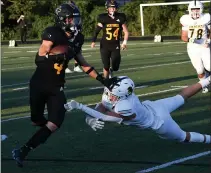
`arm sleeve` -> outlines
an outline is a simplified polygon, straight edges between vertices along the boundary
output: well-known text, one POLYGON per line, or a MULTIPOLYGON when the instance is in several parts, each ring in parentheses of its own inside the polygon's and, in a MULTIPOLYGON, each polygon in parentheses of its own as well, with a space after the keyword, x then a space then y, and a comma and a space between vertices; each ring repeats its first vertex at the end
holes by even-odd
POLYGON ((82 51, 82 47, 84 43, 84 35, 82 34, 80 34, 78 43, 79 44, 75 45, 74 50, 76 55, 82 51))
POLYGON ((111 116, 103 114, 95 110, 84 105, 81 105, 81 110, 91 116, 102 120, 104 121, 115 122, 120 124, 121 123, 123 119, 121 118, 111 116))
POLYGON ((92 38, 92 42, 96 42, 97 37, 102 28, 101 27, 97 25, 96 29, 95 30, 92 38))

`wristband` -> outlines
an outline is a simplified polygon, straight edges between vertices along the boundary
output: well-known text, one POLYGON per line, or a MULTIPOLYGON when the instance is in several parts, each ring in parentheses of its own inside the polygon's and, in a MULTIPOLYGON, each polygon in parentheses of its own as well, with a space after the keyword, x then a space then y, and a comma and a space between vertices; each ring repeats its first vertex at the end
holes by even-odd
POLYGON ((127 40, 124 40, 122 44, 126 45, 127 44, 127 40))

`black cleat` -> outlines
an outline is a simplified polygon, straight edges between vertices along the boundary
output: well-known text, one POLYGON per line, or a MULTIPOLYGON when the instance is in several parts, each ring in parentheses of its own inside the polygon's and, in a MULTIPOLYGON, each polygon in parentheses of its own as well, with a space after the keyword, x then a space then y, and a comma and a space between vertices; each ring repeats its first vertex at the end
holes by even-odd
POLYGON ((16 162, 19 167, 23 167, 23 161, 25 157, 24 154, 21 149, 14 149, 12 152, 12 156, 13 158, 16 162))

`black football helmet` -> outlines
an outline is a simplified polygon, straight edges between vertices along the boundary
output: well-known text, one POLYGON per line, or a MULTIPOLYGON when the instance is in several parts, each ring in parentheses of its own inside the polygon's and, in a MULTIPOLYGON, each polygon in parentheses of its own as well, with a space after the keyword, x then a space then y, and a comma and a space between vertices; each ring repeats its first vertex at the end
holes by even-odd
POLYGON ((81 19, 80 12, 76 5, 73 3, 66 3, 61 5, 55 10, 56 18, 56 24, 62 28, 65 32, 68 32, 73 33, 78 32, 78 28, 81 27, 81 19))
POLYGON ((107 0, 105 4, 105 8, 108 9, 109 7, 113 7, 117 9, 118 7, 118 3, 114 0, 107 0))

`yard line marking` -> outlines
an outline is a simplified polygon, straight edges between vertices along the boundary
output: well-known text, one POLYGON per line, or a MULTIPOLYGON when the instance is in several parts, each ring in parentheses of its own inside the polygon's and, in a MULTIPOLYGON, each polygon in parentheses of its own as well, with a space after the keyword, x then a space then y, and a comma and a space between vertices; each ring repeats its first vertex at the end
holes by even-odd
MULTIPOLYGON (((138 97, 152 95, 162 93, 164 93, 176 90, 180 90, 180 88, 172 88, 174 89, 159 90, 159 91, 147 93, 143 94, 137 95, 138 97)), ((15 120, 28 118, 31 116, 26 116, 22 117, 10 118, 9 119, 1 120, 1 123, 15 120)), ((92 103, 86 105, 88 106, 93 106, 99 103, 98 101, 97 103, 92 103)), ((47 112, 43 113, 46 114, 47 114, 47 112)))
POLYGON ((15 91, 21 90, 28 89, 28 87, 20 87, 22 88, 18 88, 12 89, 15 91))
POLYGON ((158 91, 149 93, 137 95, 138 97, 152 95, 156 94, 165 93, 171 91, 179 90, 182 88, 175 88, 171 89, 161 90, 158 91))
POLYGON ((30 57, 19 57, 17 58, 23 59, 32 58, 30 57))
POLYGON ((105 87, 103 86, 98 86, 100 87, 96 87, 88 88, 91 90, 100 89, 105 87))
POLYGON ((22 51, 12 51, 10 52, 2 52, 5 53, 9 53, 13 54, 14 53, 18 53, 22 51))
POLYGON ((35 65, 31 66, 27 66, 19 67, 14 67, 3 69, 0 70, 4 71, 14 69, 22 69, 26 68, 27 69, 28 68, 35 67, 35 65))
POLYGON ((35 50, 32 50, 34 51, 27 51, 25 52, 29 52, 32 53, 30 52, 34 53, 39 51, 35 50))
POLYGON ((26 83, 22 83, 14 84, 6 85, 2 86, 2 88, 7 87, 17 86, 22 85, 29 84, 29 82, 24 82, 26 83))
MULTIPOLYGON (((88 89, 91 90, 92 90, 104 88, 104 86, 98 86, 100 87, 94 87, 88 89)), ((144 86, 139 86, 135 87, 136 89, 141 88, 145 88, 149 86, 147 85, 142 85, 144 86)))
POLYGON ((165 168, 170 166, 173 165, 184 162, 188 160, 192 160, 197 158, 211 154, 211 151, 205 151, 207 152, 202 152, 194 155, 182 158, 169 162, 159 165, 143 170, 141 170, 135 173, 143 173, 152 172, 156 170, 165 168))
POLYGON ((144 85, 135 87, 137 89, 144 88, 148 87, 148 85, 144 85))
MULTIPOLYGON (((187 61, 179 62, 169 63, 161 64, 151 65, 139 67, 129 68, 119 70, 118 72, 131 70, 140 69, 150 68, 157 67, 167 66, 174 65, 178 65, 183 64, 191 62, 189 60, 187 61)), ((28 84, 28 82, 24 83, 15 84, 7 85, 3 85, 2 88, 7 87, 17 86, 25 84, 28 84)), ((66 80, 69 79, 77 77, 83 77, 88 75, 85 74, 83 75, 78 75, 67 77, 66 76, 66 80)), ((11 69, 13 69, 12 67, 11 69)), ((3 68, 2 70, 4 70, 3 68)))
POLYGON ((185 86, 170 86, 173 88, 184 88, 189 87, 187 85, 185 86))

